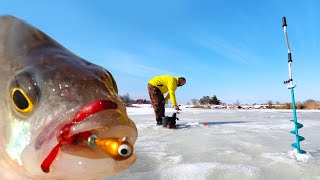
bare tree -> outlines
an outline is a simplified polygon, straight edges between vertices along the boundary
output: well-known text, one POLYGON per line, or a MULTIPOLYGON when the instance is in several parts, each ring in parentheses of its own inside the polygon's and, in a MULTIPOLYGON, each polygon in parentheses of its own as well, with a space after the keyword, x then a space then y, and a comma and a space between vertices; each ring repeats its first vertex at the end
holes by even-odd
POLYGON ((131 101, 129 93, 124 94, 126 95, 121 96, 121 100, 124 102, 122 103, 129 104, 131 101))
POLYGON ((273 104, 273 102, 274 101, 270 100, 266 103, 268 104, 268 108, 272 108, 273 104))
POLYGON ((199 101, 196 99, 191 99, 191 103, 194 105, 197 105, 199 101))
POLYGON ((204 97, 200 99, 199 102, 202 106, 203 105, 209 104, 210 98, 209 96, 202 96, 204 97))
POLYGON ((240 107, 240 102, 238 98, 234 104, 234 105, 238 107, 239 105, 240 107))

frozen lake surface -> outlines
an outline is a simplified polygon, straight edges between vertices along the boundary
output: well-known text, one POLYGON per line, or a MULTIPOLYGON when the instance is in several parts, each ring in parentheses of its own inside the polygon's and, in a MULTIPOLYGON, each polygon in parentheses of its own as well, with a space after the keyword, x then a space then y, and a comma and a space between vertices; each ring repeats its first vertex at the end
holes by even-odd
MULTIPOLYGON (((144 107, 140 108, 127 108, 128 114, 137 125, 139 136, 135 146, 135 153, 137 156, 137 161, 127 170, 115 176, 107 178, 108 180, 129 179, 144 179, 149 180, 166 179, 189 179, 193 180, 214 179, 320 179, 320 111, 297 111, 298 122, 304 124, 303 128, 299 130, 299 134, 306 138, 301 144, 301 149, 307 151, 306 155, 297 154, 291 146, 291 143, 295 142, 295 136, 289 132, 294 129, 294 124, 289 120, 293 118, 292 110, 232 110, 198 109, 184 108, 178 116, 180 120, 176 122, 179 124, 189 125, 185 128, 179 129, 168 129, 155 125, 155 118, 152 108, 144 107), (200 123, 207 123, 209 126, 204 126, 200 123)), ((166 109, 166 116, 171 116, 174 110, 171 108, 166 109)))

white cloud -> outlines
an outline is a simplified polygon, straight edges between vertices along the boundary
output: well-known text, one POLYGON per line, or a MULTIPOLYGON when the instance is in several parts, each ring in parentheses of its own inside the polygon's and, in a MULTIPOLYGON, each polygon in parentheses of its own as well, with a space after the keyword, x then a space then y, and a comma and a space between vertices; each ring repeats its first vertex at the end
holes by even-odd
POLYGON ((245 64, 249 64, 250 62, 254 62, 259 60, 259 58, 250 50, 248 46, 243 43, 237 42, 233 42, 227 41, 223 39, 215 37, 211 37, 207 38, 203 38, 199 40, 194 41, 201 46, 215 52, 217 54, 228 59, 238 63, 245 64))
POLYGON ((131 54, 126 52, 110 49, 107 52, 107 56, 104 57, 105 67, 107 67, 116 71, 120 73, 124 73, 133 76, 145 78, 149 78, 155 75, 166 74, 173 74, 173 73, 162 69, 157 67, 150 66, 151 62, 151 60, 146 60, 145 58, 135 54, 131 54))

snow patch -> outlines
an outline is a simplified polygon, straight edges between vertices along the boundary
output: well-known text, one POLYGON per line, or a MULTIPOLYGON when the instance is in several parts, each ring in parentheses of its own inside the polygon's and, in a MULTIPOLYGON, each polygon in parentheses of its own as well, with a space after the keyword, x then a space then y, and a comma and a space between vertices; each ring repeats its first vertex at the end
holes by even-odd
POLYGON ((292 159, 295 159, 296 161, 307 162, 313 159, 313 158, 309 152, 305 153, 306 154, 301 154, 297 152, 297 149, 292 150, 288 151, 288 157, 292 159))

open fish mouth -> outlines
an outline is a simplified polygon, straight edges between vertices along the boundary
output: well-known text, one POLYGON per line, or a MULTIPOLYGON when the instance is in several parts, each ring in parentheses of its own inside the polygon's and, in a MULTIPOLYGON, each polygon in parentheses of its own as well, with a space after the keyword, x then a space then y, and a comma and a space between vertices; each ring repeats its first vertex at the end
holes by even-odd
POLYGON ((58 127, 56 137, 56 141, 58 142, 42 162, 41 167, 42 171, 48 173, 53 162, 57 157, 59 152, 63 154, 67 154, 88 159, 104 159, 111 158, 117 161, 121 161, 129 159, 133 154, 133 145, 135 142, 137 136, 135 127, 132 121, 127 116, 117 109, 117 104, 111 101, 105 100, 98 100, 87 105, 78 112, 76 114, 71 122, 58 127))

